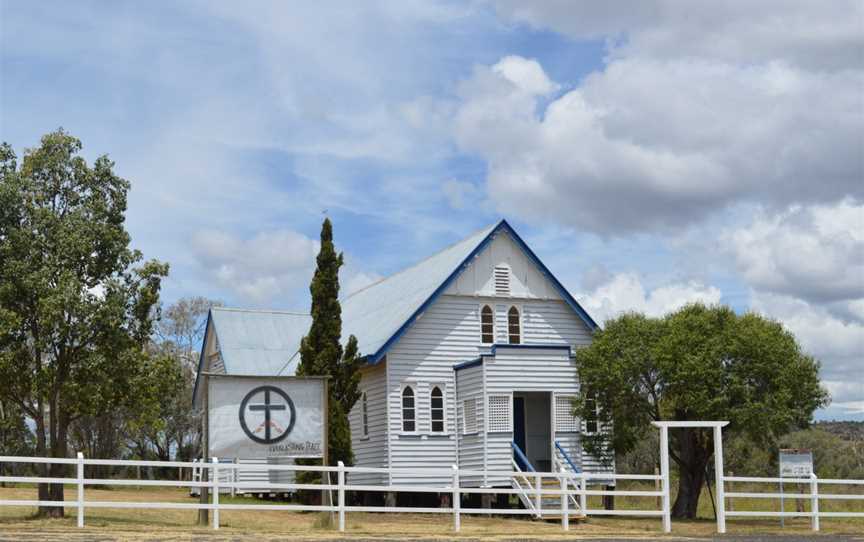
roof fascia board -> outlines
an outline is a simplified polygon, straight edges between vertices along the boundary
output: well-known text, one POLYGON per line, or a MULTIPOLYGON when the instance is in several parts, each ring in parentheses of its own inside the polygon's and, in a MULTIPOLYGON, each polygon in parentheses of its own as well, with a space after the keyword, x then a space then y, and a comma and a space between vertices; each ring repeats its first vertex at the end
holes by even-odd
POLYGON ((208 309, 207 322, 205 326, 205 332, 199 356, 198 368, 197 368, 195 384, 193 390, 193 406, 197 400, 197 396, 200 378, 202 374, 202 369, 204 357, 204 353, 209 336, 212 319, 212 309, 208 309))

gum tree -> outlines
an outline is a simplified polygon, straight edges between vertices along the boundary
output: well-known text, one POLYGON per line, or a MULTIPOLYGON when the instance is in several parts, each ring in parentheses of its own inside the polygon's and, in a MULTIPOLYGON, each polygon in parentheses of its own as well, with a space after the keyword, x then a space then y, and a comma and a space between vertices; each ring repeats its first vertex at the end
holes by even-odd
MULTIPOLYGON (((815 409, 827 404, 828 394, 819 384, 819 362, 803 352, 795 337, 778 322, 753 313, 738 315, 728 307, 692 304, 660 319, 632 313, 608 321, 603 330, 597 332, 591 345, 577 352, 577 361, 584 392, 575 409, 582 418, 596 416, 604 429, 584 438, 589 451, 607 460, 611 459, 610 449, 623 454, 633 449, 652 427, 649 422, 663 420, 730 420, 723 433, 731 437, 740 436, 762 446, 774 446, 779 437, 794 428, 807 427, 815 409)), ((708 432, 696 429, 677 429, 670 432, 670 456, 679 469, 678 493, 672 512, 675 517, 695 518, 707 468, 713 456, 713 443, 708 432)))
MULTIPOLYGON (((161 360, 148 356, 144 348, 152 334, 162 279, 167 275, 168 265, 157 261, 142 262, 142 253, 130 248, 130 238, 124 227, 129 183, 113 173, 113 163, 104 155, 90 165, 79 155, 82 142, 61 130, 43 136, 40 147, 25 152, 20 167, 9 144, 0 146, 0 375, 2 400, 14 403, 34 423, 36 455, 67 458, 70 426, 78 419, 123 408, 144 420, 154 412, 158 383, 153 376, 161 360)), ((63 500, 63 485, 39 484, 39 500, 63 500)), ((43 476, 57 477, 65 475, 65 464, 42 468, 43 476)), ((62 516, 63 507, 42 507, 41 515, 62 516)))

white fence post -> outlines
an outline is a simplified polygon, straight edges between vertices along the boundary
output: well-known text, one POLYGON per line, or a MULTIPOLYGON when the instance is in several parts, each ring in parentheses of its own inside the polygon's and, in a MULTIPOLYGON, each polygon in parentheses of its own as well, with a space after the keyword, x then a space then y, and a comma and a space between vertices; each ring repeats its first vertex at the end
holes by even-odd
POLYGON ((671 532, 670 480, 669 452, 668 433, 668 427, 664 425, 660 427, 660 451, 661 463, 660 467, 663 487, 662 506, 663 531, 667 533, 671 532))
POLYGON ((452 477, 452 491, 451 502, 453 514, 453 527, 455 532, 460 532, 461 528, 461 519, 460 515, 461 511, 461 504, 460 481, 458 466, 453 464, 452 469, 453 474, 452 477))
POLYGON ((565 470, 561 468, 560 486, 561 490, 561 506, 562 524, 562 528, 565 532, 569 530, 569 522, 568 501, 569 497, 567 493, 567 487, 566 474, 565 470))
POLYGON ((588 504, 587 499, 587 478, 584 472, 581 475, 581 482, 580 486, 581 490, 580 495, 580 506, 582 510, 582 514, 587 517, 588 504))
POLYGON ((717 524, 717 529, 719 534, 726 534, 725 502, 724 471, 722 437, 722 426, 714 426, 713 430, 714 436, 715 476, 716 502, 717 524))
POLYGON ((212 493, 213 515, 212 527, 215 531, 219 529, 219 496, 220 498, 219 489, 219 477, 218 458, 212 457, 212 463, 213 465, 211 475, 211 489, 212 493))
POLYGON ((82 528, 84 527, 84 458, 82 452, 77 452, 77 527, 82 528))
POLYGON ((539 473, 535 475, 535 505, 537 516, 538 518, 542 518, 542 478, 539 473))
POLYGON ((344 533, 345 529, 345 467, 343 461, 338 461, 338 471, 337 475, 338 493, 337 503, 338 509, 338 513, 339 531, 344 533))
POLYGON ((819 507, 818 486, 818 478, 816 474, 811 472, 810 476, 811 480, 811 511, 812 515, 811 522, 811 527, 813 531, 820 531, 819 507))

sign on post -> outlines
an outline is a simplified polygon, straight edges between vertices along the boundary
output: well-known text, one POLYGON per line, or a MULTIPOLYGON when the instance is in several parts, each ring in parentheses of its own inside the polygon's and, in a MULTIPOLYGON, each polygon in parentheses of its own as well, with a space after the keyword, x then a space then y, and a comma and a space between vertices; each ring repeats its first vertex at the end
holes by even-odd
POLYGON ((326 449, 326 379, 319 377, 258 377, 209 374, 207 380, 207 413, 209 456, 251 459, 284 458, 324 458, 326 449))
MULTIPOLYGON (((785 500, 783 496, 783 478, 810 478, 813 468, 812 450, 803 449, 780 449, 779 454, 779 476, 781 480, 779 485, 780 495, 780 508, 781 512, 785 511, 785 500)), ((785 526, 785 521, 782 515, 780 519, 781 526, 785 526)), ((800 507, 800 501, 796 501, 800 507)))
POLYGON ((809 478, 813 470, 813 460, 811 450, 801 449, 781 449, 779 457, 780 475, 781 478, 809 478))

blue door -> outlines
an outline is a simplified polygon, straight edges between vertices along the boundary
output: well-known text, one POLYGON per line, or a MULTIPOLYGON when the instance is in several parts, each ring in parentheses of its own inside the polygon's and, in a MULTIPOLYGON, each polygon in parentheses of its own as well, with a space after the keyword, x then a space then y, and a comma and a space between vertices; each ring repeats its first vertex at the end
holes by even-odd
MULTIPOLYGON (((513 420, 514 442, 519 449, 523 454, 526 453, 525 413, 525 405, 523 397, 513 396, 513 420)), ((517 455, 516 459, 519 464, 523 463, 517 455)), ((528 465, 521 465, 524 470, 528 465)))

